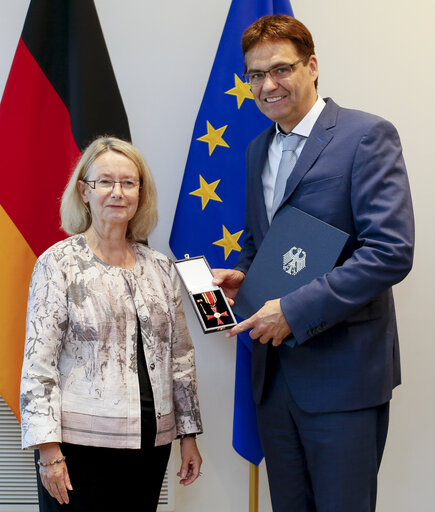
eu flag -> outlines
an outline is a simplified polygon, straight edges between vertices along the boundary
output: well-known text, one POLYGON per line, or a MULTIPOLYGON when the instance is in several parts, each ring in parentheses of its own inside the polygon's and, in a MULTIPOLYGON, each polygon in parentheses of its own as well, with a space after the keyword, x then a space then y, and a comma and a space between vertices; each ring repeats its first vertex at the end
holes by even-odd
MULTIPOLYGON (((289 0, 233 0, 229 12, 200 109, 196 120, 170 238, 170 246, 176 257, 205 255, 212 268, 231 268, 237 260, 244 238, 245 202, 245 151, 249 142, 271 123, 260 113, 255 104, 248 84, 243 81, 244 65, 240 42, 243 31, 259 17, 271 14, 284 14, 293 15, 289 0)), ((245 332, 238 337, 237 350, 233 438, 233 447, 242 456, 257 466, 261 462, 263 455, 257 429, 254 404, 251 393, 250 376, 251 341, 245 332)))

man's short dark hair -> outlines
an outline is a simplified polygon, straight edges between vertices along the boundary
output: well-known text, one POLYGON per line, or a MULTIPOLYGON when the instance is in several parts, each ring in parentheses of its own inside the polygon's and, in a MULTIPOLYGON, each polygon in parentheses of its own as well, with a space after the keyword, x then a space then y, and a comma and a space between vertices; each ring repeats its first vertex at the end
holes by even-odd
MULTIPOLYGON (((294 46, 299 57, 308 57, 315 54, 314 43, 311 34, 304 24, 293 17, 286 15, 268 15, 260 18, 248 27, 243 33, 241 42, 243 54, 246 58, 246 53, 256 45, 265 42, 274 42, 280 40, 289 40, 294 46)), ((315 85, 317 89, 317 79, 315 85)))

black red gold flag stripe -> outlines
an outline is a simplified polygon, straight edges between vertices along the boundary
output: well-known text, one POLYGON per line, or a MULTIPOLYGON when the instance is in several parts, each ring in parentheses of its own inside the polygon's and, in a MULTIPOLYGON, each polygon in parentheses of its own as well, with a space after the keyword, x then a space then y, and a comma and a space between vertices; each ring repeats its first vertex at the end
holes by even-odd
POLYGON ((130 133, 126 114, 110 60, 95 6, 92 0, 31 0, 26 18, 0 106, 0 138, 2 142, 0 202, 0 354, 0 394, 19 418, 19 384, 24 342, 27 293, 31 273, 37 257, 51 245, 66 236, 60 229, 59 208, 61 195, 75 162, 86 145, 98 135, 109 134, 130 140, 130 133))

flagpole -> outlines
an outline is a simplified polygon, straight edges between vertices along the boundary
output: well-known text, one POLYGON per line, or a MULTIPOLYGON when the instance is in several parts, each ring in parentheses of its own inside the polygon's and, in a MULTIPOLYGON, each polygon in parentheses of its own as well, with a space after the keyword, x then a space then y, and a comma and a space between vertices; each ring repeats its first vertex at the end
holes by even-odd
POLYGON ((259 467, 251 463, 249 465, 250 469, 249 474, 249 512, 258 512, 258 498, 259 476, 259 467))

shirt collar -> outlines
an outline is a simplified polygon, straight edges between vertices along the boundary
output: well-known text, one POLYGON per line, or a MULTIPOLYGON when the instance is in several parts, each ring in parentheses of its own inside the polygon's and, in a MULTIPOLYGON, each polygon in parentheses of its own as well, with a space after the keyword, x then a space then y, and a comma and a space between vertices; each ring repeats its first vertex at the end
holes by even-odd
MULTIPOLYGON (((291 133, 293 133, 307 138, 309 136, 314 125, 321 113, 326 104, 324 100, 318 95, 317 100, 313 106, 303 119, 295 126, 291 133)), ((276 134, 282 133, 277 122, 276 122, 275 127, 276 134)))

